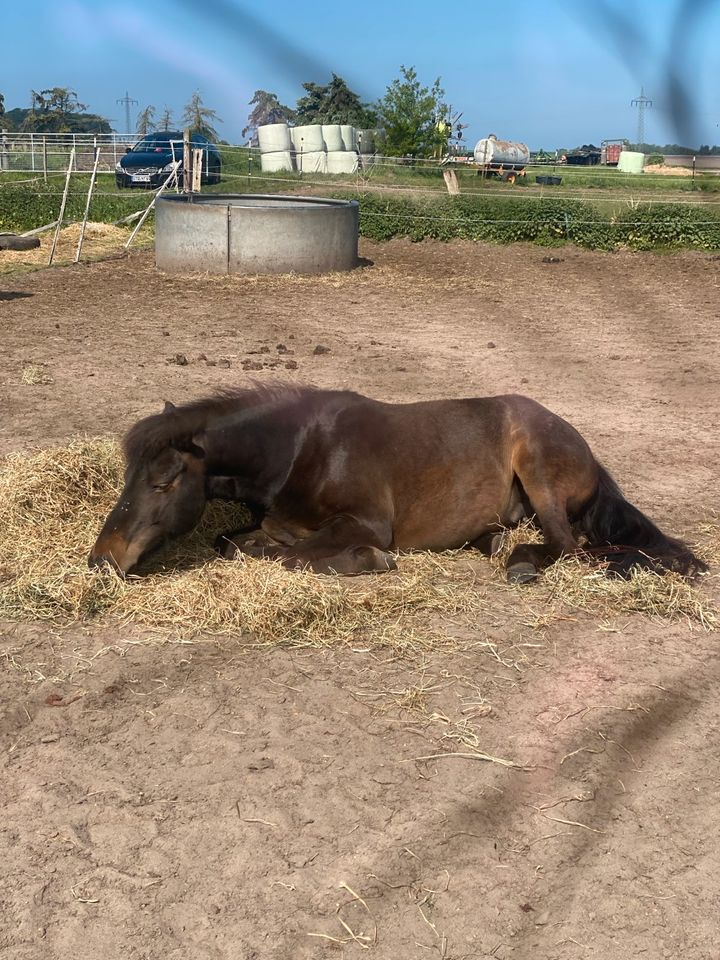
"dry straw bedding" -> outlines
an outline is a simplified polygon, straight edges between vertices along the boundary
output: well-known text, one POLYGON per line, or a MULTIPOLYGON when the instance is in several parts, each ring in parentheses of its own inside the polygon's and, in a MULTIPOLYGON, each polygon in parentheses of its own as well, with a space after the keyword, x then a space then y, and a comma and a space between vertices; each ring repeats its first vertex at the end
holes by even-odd
MULTIPOLYGON (((113 573, 88 570, 85 558, 122 486, 123 465, 117 442, 106 438, 76 439, 68 445, 31 455, 11 455, 0 466, 0 619, 15 620, 133 622, 147 627, 167 629, 182 637, 224 632, 239 633, 262 644, 283 643, 306 645, 385 643, 399 650, 452 641, 454 625, 482 628, 483 622, 515 619, 531 627, 542 626, 573 611, 586 610, 599 619, 631 612, 666 618, 683 618, 712 630, 717 622, 715 609, 703 589, 674 576, 659 577, 643 571, 627 582, 605 578, 600 567, 570 559, 550 567, 537 586, 520 588, 504 584, 502 562, 515 539, 535 534, 527 529, 507 533, 505 548, 492 565, 463 550, 439 555, 421 552, 400 557, 400 571, 385 575, 345 579, 288 571, 274 562, 246 560, 229 562, 215 558, 211 546, 217 532, 237 524, 239 506, 211 504, 200 527, 154 559, 143 576, 123 580, 113 573)), ((720 561, 720 521, 712 516, 704 526, 700 552, 710 561, 720 561)))
MULTIPOLYGON (((131 228, 90 221, 86 225, 81 256, 82 261, 101 259, 123 252, 124 245, 131 233, 131 228)), ((5 273, 24 268, 46 267, 54 236, 54 230, 50 230, 40 235, 40 246, 30 251, 3 251, 0 267, 0 272, 5 273)), ((78 222, 62 228, 59 234, 54 259, 56 265, 72 263, 76 255, 77 247, 82 227, 78 222)), ((135 245, 140 246, 146 242, 149 234, 148 229, 143 229, 135 245)))

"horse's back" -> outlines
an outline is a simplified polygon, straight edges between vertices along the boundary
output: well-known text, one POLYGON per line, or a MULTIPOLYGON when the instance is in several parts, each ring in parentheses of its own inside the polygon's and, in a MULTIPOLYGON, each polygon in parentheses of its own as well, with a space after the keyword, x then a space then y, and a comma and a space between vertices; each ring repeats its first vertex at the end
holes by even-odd
POLYGON ((303 519, 312 527, 328 516, 381 514, 392 527, 394 544, 397 548, 446 548, 459 546, 514 520, 524 501, 524 476, 531 482, 546 473, 552 484, 567 485, 567 498, 572 495, 575 474, 584 474, 582 497, 593 484, 594 459, 585 442, 569 424, 532 399, 512 394, 488 397, 423 401, 399 404, 378 401, 349 392, 319 391, 311 398, 310 422, 289 483, 278 505, 282 513, 293 512, 292 503, 304 502, 308 511, 303 519))
POLYGON ((404 404, 389 404, 357 396, 335 415, 332 445, 344 453, 344 473, 351 495, 386 504, 392 516, 395 545, 400 548, 418 547, 441 548, 460 545, 481 535, 489 526, 504 521, 514 505, 512 457, 510 447, 511 418, 505 398, 494 397, 426 401, 404 404))

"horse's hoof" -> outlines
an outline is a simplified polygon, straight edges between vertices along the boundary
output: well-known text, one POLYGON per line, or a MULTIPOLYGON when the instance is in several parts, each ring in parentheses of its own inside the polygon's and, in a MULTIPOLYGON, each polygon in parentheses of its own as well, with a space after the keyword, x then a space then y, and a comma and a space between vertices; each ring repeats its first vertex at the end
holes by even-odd
POLYGON ((215 539, 214 548, 217 554, 224 559, 231 560, 236 559, 240 551, 235 543, 224 535, 220 535, 215 539))
POLYGON ((518 584, 526 584, 532 582, 538 578, 538 570, 531 562, 519 562, 512 565, 507 568, 507 579, 509 583, 518 584))
POLYGON ((503 538, 502 534, 498 533, 493 535, 490 542, 490 558, 494 557, 501 551, 503 544, 503 538))

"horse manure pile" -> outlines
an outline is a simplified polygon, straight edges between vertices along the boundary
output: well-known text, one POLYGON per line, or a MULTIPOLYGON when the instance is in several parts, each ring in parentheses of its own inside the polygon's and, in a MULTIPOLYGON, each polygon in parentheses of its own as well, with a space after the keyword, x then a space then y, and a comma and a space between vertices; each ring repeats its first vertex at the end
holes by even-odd
MULTIPOLYGON (((600 568, 571 558, 554 565, 534 587, 509 587, 504 581, 500 560, 518 538, 537 536, 532 527, 506 533, 502 554, 491 565, 464 551, 435 554, 421 552, 400 557, 400 570, 386 575, 344 579, 287 571, 276 563, 252 560, 229 562, 218 559, 211 548, 217 533, 245 522, 241 505, 211 503, 199 528, 155 557, 140 576, 124 580, 109 570, 99 571, 87 568, 87 554, 122 487, 123 466, 119 447, 113 439, 76 439, 67 446, 29 455, 11 455, 0 466, 0 619, 68 623, 76 621, 131 622, 188 637, 219 632, 249 635, 255 642, 318 646, 340 643, 381 643, 403 652, 455 641, 453 633, 481 632, 487 620, 539 628, 578 609, 600 618, 636 611, 650 616, 691 620, 711 630, 717 624, 716 611, 701 589, 673 575, 661 577, 643 570, 628 581, 607 579, 600 568)), ((720 556, 720 525, 714 517, 705 530, 705 557, 720 556)))

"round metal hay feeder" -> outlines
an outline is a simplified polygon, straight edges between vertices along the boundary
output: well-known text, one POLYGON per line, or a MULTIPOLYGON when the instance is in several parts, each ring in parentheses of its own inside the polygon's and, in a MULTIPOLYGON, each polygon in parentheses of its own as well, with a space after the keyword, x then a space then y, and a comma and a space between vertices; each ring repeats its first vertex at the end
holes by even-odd
POLYGON ((196 195, 181 194, 159 197, 156 206, 156 266, 166 272, 206 272, 216 274, 273 274, 282 273, 313 274, 354 269, 358 263, 358 202, 321 198, 244 194, 222 194, 196 195))

